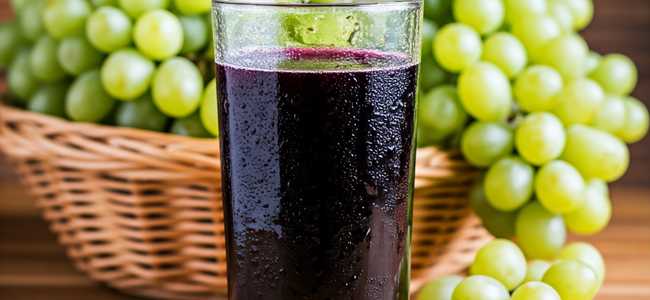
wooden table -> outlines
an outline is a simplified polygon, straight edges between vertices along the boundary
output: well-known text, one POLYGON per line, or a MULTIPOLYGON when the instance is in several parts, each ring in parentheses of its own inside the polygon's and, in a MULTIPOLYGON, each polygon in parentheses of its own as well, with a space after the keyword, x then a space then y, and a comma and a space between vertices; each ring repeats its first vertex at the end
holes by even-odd
MULTIPOLYGON (((76 271, 68 261, 63 250, 49 231, 45 222, 40 219, 29 198, 15 181, 12 175, 2 171, 4 167, 0 163, 0 300, 75 300, 79 299, 98 300, 122 300, 137 299, 119 293, 89 281, 84 275, 76 271)), ((597 300, 650 300, 650 188, 640 188, 620 187, 613 190, 615 202, 614 218, 610 227, 600 235, 588 239, 604 253, 608 269, 606 284, 597 300)))

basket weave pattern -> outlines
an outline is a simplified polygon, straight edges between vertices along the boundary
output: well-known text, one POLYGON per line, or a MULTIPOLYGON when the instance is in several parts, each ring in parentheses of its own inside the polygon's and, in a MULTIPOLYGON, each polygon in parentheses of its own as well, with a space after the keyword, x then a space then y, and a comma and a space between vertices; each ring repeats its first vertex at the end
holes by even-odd
MULTIPOLYGON (((11 161, 35 199, 77 268, 96 280, 128 293, 160 299, 207 299, 227 292, 223 213, 221 205, 219 147, 216 141, 195 139, 138 130, 75 123, 18 110, 0 105, 0 149, 11 161)), ((414 224, 412 261, 414 290, 429 278, 463 270, 472 259, 475 251, 490 238, 469 210, 467 202, 467 187, 477 173, 463 161, 460 155, 431 148, 418 150, 414 210, 414 224)))

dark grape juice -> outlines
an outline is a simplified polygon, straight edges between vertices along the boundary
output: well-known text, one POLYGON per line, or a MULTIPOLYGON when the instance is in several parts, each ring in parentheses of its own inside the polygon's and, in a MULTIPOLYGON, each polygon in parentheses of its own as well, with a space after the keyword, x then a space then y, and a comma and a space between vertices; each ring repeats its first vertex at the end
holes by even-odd
POLYGON ((292 49, 279 52, 252 52, 241 56, 235 65, 217 64, 218 91, 221 135, 223 188, 228 256, 230 299, 327 300, 391 300, 408 299, 411 183, 417 66, 402 57, 372 52, 305 49, 292 49))

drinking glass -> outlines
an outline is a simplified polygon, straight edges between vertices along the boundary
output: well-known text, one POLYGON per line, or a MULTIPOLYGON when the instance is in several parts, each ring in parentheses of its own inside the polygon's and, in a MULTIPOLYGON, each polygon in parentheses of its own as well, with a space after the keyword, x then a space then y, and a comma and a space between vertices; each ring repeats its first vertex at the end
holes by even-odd
POLYGON ((222 170, 222 185, 227 253, 229 300, 265 299, 298 300, 407 300, 409 291, 411 219, 415 145, 414 135, 420 42, 421 3, 417 0, 348 2, 266 2, 242 0, 214 0, 213 9, 222 170))

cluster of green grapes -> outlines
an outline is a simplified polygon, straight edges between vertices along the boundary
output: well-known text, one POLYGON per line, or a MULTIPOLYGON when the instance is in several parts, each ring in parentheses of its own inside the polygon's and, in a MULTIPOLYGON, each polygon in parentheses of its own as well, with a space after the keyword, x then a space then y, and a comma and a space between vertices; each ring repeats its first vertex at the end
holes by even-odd
MULTIPOLYGON (((626 143, 635 143, 647 135, 649 123, 648 110, 640 101, 630 96, 637 83, 637 71, 633 62, 624 55, 612 54, 603 56, 591 51, 577 32, 590 24, 594 9, 592 0, 426 0, 421 86, 425 89, 420 98, 418 117, 418 138, 420 145, 450 145, 460 148, 467 162, 486 171, 471 192, 471 205, 487 229, 498 238, 515 240, 519 248, 507 243, 514 253, 520 250, 531 260, 563 258, 564 248, 568 231, 581 235, 591 235, 602 231, 610 221, 612 210, 607 184, 620 178, 629 167, 629 151, 626 143)), ((495 250, 482 250, 471 272, 478 275, 491 275, 502 282, 505 289, 482 277, 469 277, 453 296, 437 297, 422 293, 421 299, 439 300, 460 299, 509 299, 508 291, 522 284, 517 278, 506 281, 490 272, 500 272, 514 261, 492 255, 489 262, 482 256, 495 250), (469 287, 491 285, 495 296, 469 294, 469 287)), ((563 300, 591 300, 595 293, 588 269, 574 262, 561 261, 553 266, 558 268, 542 280, 557 290, 563 300)), ((555 299, 541 283, 526 284, 513 294, 513 299, 555 299)), ((599 265, 594 271, 601 283, 603 270, 599 265)), ((456 284, 459 278, 445 279, 456 284)), ((516 255, 520 265, 524 255, 516 255)))
POLYGON ((8 86, 14 103, 33 111, 81 122, 92 122, 158 131, 170 131, 177 134, 196 137, 210 137, 218 135, 217 116, 216 83, 212 69, 213 51, 210 0, 13 0, 12 5, 17 16, 16 20, 0 25, 0 69, 6 69, 8 86))
POLYGON ((508 240, 498 239, 491 242, 478 251, 474 262, 470 268, 470 276, 466 278, 458 276, 448 276, 436 279, 422 288, 417 296, 417 300, 572 300, 584 300, 593 299, 602 285, 604 279, 605 269, 603 258, 597 249, 587 243, 574 243, 562 248, 553 262, 538 260, 527 262, 523 252, 516 244, 508 240))

